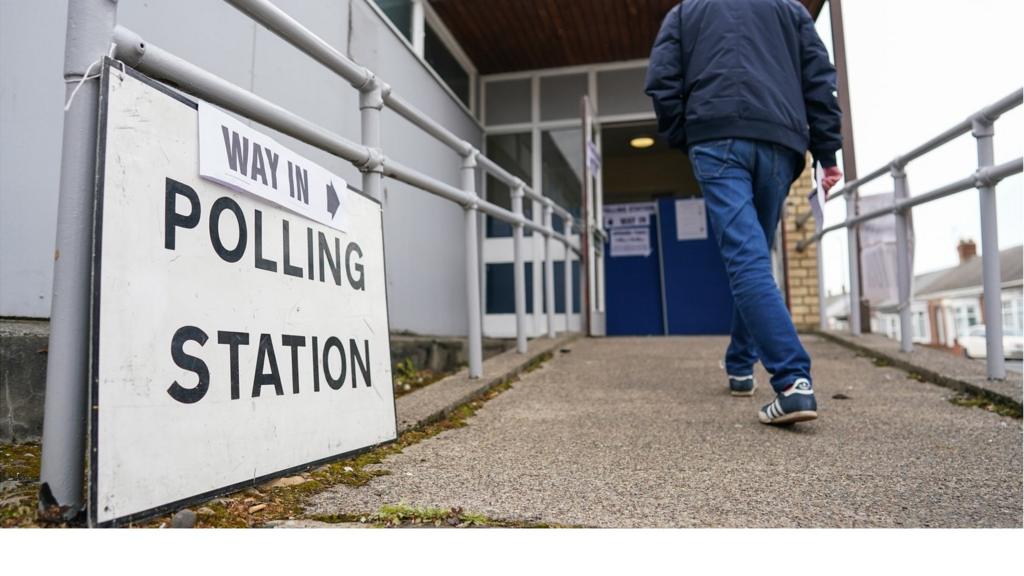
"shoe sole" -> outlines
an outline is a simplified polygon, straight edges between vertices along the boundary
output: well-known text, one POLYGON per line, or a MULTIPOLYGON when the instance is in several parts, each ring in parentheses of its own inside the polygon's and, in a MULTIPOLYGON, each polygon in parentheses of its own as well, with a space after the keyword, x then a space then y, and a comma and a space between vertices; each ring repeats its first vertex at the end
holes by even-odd
POLYGON ((731 395, 737 397, 748 397, 753 396, 757 388, 757 384, 755 383, 751 390, 747 391, 742 391, 730 390, 731 395))
POLYGON ((771 425, 780 425, 812 420, 816 419, 817 415, 816 411, 798 411, 796 412, 789 413, 772 420, 766 420, 761 418, 761 414, 759 411, 759 419, 762 424, 771 425))

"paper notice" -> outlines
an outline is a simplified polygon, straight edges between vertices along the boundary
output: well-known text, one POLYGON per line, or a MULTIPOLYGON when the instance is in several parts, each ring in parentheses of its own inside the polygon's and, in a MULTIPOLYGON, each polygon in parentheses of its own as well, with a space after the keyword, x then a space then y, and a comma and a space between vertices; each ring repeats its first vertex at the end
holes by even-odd
POLYGON ((694 199, 684 199, 675 201, 675 210, 677 234, 678 241, 707 239, 708 235, 705 201, 702 197, 694 199))

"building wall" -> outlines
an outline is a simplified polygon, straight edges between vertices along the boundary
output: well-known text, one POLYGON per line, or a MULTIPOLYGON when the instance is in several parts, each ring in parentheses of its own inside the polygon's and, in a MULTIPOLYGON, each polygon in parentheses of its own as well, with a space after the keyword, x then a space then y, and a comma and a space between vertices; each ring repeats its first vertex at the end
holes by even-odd
POLYGON ((813 219, 807 221, 802 228, 796 228, 796 218, 812 210, 807 196, 813 188, 812 163, 808 160, 806 168, 792 187, 786 202, 786 209, 783 217, 788 290, 790 311, 796 328, 803 330, 819 328, 819 284, 817 272, 817 263, 818 247, 817 243, 807 246, 803 252, 798 252, 796 246, 800 241, 811 238, 815 231, 813 219))
MULTIPOLYGON (((3 0, 0 4, 0 64, 4 80, 0 90, 0 316, 45 318, 49 315, 56 220, 64 85, 62 76, 66 1, 3 0)), ((360 130, 357 92, 341 79, 226 4, 204 0, 162 2, 120 0, 119 23, 141 34, 144 39, 293 111, 349 139, 359 141, 360 130)), ((392 329, 442 335, 464 334, 466 326, 462 208, 390 180, 385 185, 384 213, 389 305, 392 329)), ((365 0, 277 0, 278 5, 332 45, 373 70, 413 104, 474 145, 481 146, 482 132, 478 125, 365 0)), ((388 156, 454 185, 459 185, 459 156, 388 111, 384 112, 382 142, 388 156)), ((358 188, 361 176, 349 163, 265 128, 285 145, 331 169, 358 188)))

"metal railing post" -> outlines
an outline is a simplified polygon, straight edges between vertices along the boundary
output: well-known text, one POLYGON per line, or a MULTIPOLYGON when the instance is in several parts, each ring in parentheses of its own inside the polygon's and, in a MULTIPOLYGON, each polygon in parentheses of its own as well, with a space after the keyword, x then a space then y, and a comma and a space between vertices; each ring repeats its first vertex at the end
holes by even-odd
POLYGON ((556 333, 554 322, 555 317, 554 288, 554 239, 552 235, 554 231, 553 226, 553 208, 551 199, 545 199, 544 206, 544 225, 548 232, 545 241, 545 302, 547 310, 547 334, 549 338, 556 338, 556 333))
MULTIPOLYGON (((1006 379, 1006 371, 1004 359, 1001 299, 1001 276, 998 240, 997 212, 995 186, 989 182, 979 181, 978 189, 980 206, 983 283, 983 316, 986 328, 986 350, 987 374, 989 379, 1006 379)), ((972 128, 972 134, 976 140, 979 172, 994 165, 993 122, 985 118, 974 118, 972 128)))
MULTIPOLYGON (((39 504, 41 510, 57 505, 65 520, 77 515, 84 505, 83 495, 89 374, 90 301, 94 189, 96 169, 97 117, 99 82, 93 77, 82 82, 72 103, 64 115, 58 214, 44 412, 39 504)), ((69 98, 80 81, 89 74, 99 75, 101 59, 110 50, 117 13, 117 4, 111 0, 79 0, 68 4, 64 65, 65 99, 69 98)))
MULTIPOLYGON (((859 257, 859 251, 857 233, 857 226, 849 226, 847 230, 848 234, 848 250, 850 307, 848 317, 850 333, 855 336, 860 335, 861 331, 860 302, 859 275, 858 261, 859 257)), ((846 193, 847 220, 856 216, 856 190, 846 193)))
POLYGON ((573 284, 572 255, 573 251, 570 243, 572 232, 572 218, 568 216, 565 218, 564 233, 566 240, 565 246, 564 269, 565 327, 566 333, 571 332, 571 319, 573 304, 573 284))
POLYGON ((519 220, 513 226, 514 275, 514 294, 515 304, 517 352, 521 354, 527 353, 526 317, 525 287, 525 267, 523 251, 523 243, 524 227, 522 223, 523 213, 523 198, 525 194, 522 183, 517 183, 512 192, 512 211, 519 220))
MULTIPOLYGON (((900 351, 908 353, 913 351, 913 330, 911 318, 911 309, 912 287, 913 282, 908 221, 907 211, 898 208, 894 210, 895 221, 898 309, 900 321, 900 351)), ((898 204, 909 197, 906 174, 902 164, 895 162, 891 165, 891 174, 894 184, 894 204, 898 204)))
POLYGON ((818 288, 819 320, 819 327, 822 332, 828 330, 827 308, 827 301, 825 289, 825 282, 822 243, 820 241, 816 246, 816 257, 818 288))
MULTIPOLYGON (((465 207, 466 278, 468 331, 467 336, 469 375, 471 379, 480 378, 482 374, 482 322, 480 298, 480 283, 478 237, 478 205, 474 203, 465 207)), ((461 170, 462 190, 476 197, 476 151, 464 156, 461 170)))
POLYGON ((365 164, 361 166, 363 192, 383 204, 382 180, 383 176, 383 155, 381 151, 381 137, 380 118, 384 103, 384 93, 390 89, 380 81, 371 73, 367 70, 368 80, 363 86, 359 87, 360 95, 359 101, 361 117, 361 136, 362 144, 370 150, 370 156, 365 164))

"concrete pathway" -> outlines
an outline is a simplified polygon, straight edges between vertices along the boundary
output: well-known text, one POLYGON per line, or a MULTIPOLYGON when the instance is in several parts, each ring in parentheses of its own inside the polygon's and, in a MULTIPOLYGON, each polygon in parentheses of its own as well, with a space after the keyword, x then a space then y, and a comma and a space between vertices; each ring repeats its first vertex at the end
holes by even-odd
POLYGON ((1020 420, 948 403, 951 390, 909 379, 902 370, 878 367, 847 349, 813 336, 805 338, 814 360, 813 374, 819 401, 819 420, 784 429, 759 425, 755 410, 772 398, 763 371, 757 375, 762 384, 752 400, 729 397, 718 364, 726 341, 721 338, 619 338, 578 340, 546 364, 485 405, 465 428, 447 431, 389 458, 380 466, 392 472, 360 488, 337 486, 312 500, 309 513, 370 512, 385 504, 461 508, 493 518, 608 527, 1022 527, 1022 429, 1020 420))

